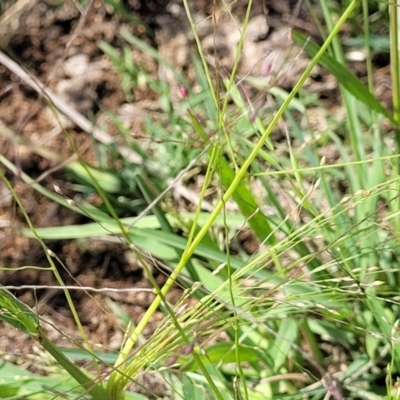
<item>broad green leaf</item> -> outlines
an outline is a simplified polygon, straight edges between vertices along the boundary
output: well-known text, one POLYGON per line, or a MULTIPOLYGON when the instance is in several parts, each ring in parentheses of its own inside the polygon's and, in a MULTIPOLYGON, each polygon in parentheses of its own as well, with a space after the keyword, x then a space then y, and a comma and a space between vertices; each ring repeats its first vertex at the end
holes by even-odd
POLYGON ((366 355, 368 354, 363 354, 358 357, 358 358, 348 365, 347 365, 346 369, 343 374, 343 380, 346 378, 351 378, 354 374, 359 372, 360 370, 365 368, 366 365, 370 363, 373 358, 371 359, 366 355))
POLYGON ((345 342, 349 344, 354 343, 354 334, 347 329, 338 329, 337 324, 333 321, 318 320, 318 319, 311 318, 307 320, 309 325, 313 333, 329 338, 330 341, 337 342, 345 342))
MULTIPOLYGON (((169 260, 173 260, 177 257, 174 249, 185 250, 187 241, 186 238, 170 233, 157 230, 131 228, 129 232, 132 242, 139 247, 144 249, 155 256, 169 260)), ((35 232, 43 239, 49 239, 53 240, 60 239, 72 239, 89 237, 106 233, 113 234, 117 234, 120 230, 111 218, 108 223, 96 224, 92 224, 61 227, 43 228, 36 229, 35 232), (106 232, 102 227, 106 227, 106 232)), ((220 263, 226 262, 226 256, 222 251, 211 248, 202 242, 195 251, 195 254, 220 263)), ((241 260, 233 256, 230 261, 233 268, 239 268, 244 264, 241 260)), ((35 237, 28 228, 21 231, 26 237, 35 237)))
POLYGON ((380 339, 368 333, 366 333, 365 338, 365 343, 366 351, 371 360, 375 359, 375 354, 377 349, 380 342, 380 339))
POLYGON ((205 393, 206 395, 204 388, 200 386, 195 384, 185 375, 184 375, 182 380, 183 382, 183 398, 186 399, 201 400, 205 400, 205 393))
POLYGON ((1 380, 0 382, 0 399, 5 398, 9 398, 17 395, 20 389, 24 382, 22 381, 16 381, 8 383, 1 383, 1 380))
POLYGON ((66 168, 72 173, 89 185, 93 186, 93 179, 105 192, 112 193, 118 193, 121 189, 121 180, 114 174, 109 173, 111 172, 102 171, 99 169, 91 167, 87 165, 85 167, 80 163, 75 162, 68 164, 66 168))
POLYGON ((8 398, 5 396, 8 390, 18 387, 17 395, 16 399, 23 399, 28 398, 34 400, 50 400, 55 398, 55 394, 54 390, 60 393, 68 393, 72 396, 77 396, 83 394, 83 389, 76 385, 76 381, 71 378, 71 377, 61 374, 49 376, 41 376, 30 373, 29 371, 6 361, 0 363, 0 398, 8 398), (7 390, 7 385, 9 386, 7 390))
MULTIPOLYGON (((61 239, 76 239, 108 234, 113 235, 121 233, 121 229, 115 220, 103 213, 96 214, 93 210, 84 209, 94 218, 99 220, 99 223, 91 223, 80 225, 69 225, 45 228, 38 228, 36 231, 42 239, 50 239, 54 240, 61 239)), ((135 217, 121 218, 120 222, 127 228, 133 224, 135 229, 144 228, 156 229, 160 227, 160 223, 155 215, 145 216, 139 219, 135 217)), ((226 222, 233 228, 240 228, 245 224, 245 220, 243 216, 231 213, 226 215, 226 222)), ((171 214, 166 214, 168 221, 175 227, 181 227, 180 219, 171 214)), ((192 220, 195 214, 191 213, 182 213, 179 217, 183 220, 192 220)), ((199 223, 202 224, 208 219, 209 213, 204 213, 199 214, 199 223)), ((36 236, 28 229, 21 229, 22 234, 33 239, 36 236)), ((224 223, 223 216, 219 216, 214 223, 218 226, 222 226, 224 223)))

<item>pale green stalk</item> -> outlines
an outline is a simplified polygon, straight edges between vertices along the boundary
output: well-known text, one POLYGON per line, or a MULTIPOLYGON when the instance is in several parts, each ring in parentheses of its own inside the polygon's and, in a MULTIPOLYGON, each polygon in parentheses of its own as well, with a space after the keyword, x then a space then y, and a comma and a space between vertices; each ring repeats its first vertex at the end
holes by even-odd
MULTIPOLYGON (((400 39, 400 0, 393 0, 389 2, 390 30, 390 60, 392 84, 392 91, 393 113, 394 118, 398 125, 400 124, 400 57, 399 53, 400 39)), ((387 374, 388 394, 393 386, 392 383, 392 371, 394 367, 395 356, 395 351, 398 347, 392 343, 392 358, 390 363, 387 367, 387 374)), ((397 153, 400 153, 400 129, 395 128, 395 137, 397 153)), ((391 204, 391 210, 397 213, 400 208, 400 196, 391 204)), ((393 218, 393 225, 397 233, 400 231, 400 216, 393 218)), ((398 178, 400 171, 400 163, 397 161, 396 170, 393 174, 398 178)), ((398 182, 393 185, 393 189, 400 193, 400 186, 398 182)))
MULTIPOLYGON (((289 95, 277 112, 271 123, 265 131, 259 141, 251 152, 249 156, 238 171, 232 183, 227 189, 221 200, 217 203, 206 222, 185 250, 180 261, 161 290, 161 294, 158 294, 127 342, 124 348, 122 349, 116 365, 120 366, 124 363, 142 331, 147 326, 148 322, 160 305, 163 297, 165 297, 179 276, 182 270, 193 254, 197 247, 201 242, 224 207, 235 191, 239 183, 246 177, 248 169, 252 162, 255 158, 286 109, 306 80, 315 66, 343 25, 358 4, 360 0, 353 0, 345 11, 316 55, 310 63, 289 95)), ((118 385, 120 373, 116 371, 110 377, 109 386, 118 385)))
MULTIPOLYGON (((394 115, 395 120, 400 124, 400 63, 399 59, 400 33, 399 17, 400 9, 400 0, 394 0, 389 2, 390 26, 390 60, 392 84, 392 96, 394 115)), ((398 148, 400 148, 400 140, 396 136, 398 148)))
MULTIPOLYGON (((392 90, 393 116, 398 125, 400 124, 400 57, 399 53, 400 39, 400 26, 399 22, 400 4, 400 0, 394 0, 389 2, 390 30, 390 64, 391 68, 392 90)), ((395 131, 395 138, 397 150, 397 153, 400 153, 400 129, 396 128, 395 131)), ((400 197, 392 203, 392 210, 400 210, 400 197)), ((395 219, 393 222, 395 228, 398 233, 400 230, 400 219, 395 219)), ((395 174, 398 175, 400 171, 400 163, 397 163, 395 174)), ((392 188, 398 192, 400 191, 400 187, 398 183, 392 188)))

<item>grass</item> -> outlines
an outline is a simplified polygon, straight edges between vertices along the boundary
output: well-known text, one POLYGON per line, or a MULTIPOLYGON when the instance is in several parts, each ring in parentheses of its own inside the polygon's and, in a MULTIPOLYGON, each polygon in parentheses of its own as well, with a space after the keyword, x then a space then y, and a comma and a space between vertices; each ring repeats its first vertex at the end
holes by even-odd
MULTIPOLYGON (((367 2, 353 1, 334 9, 323 1, 319 3, 324 21, 322 46, 294 31, 292 36, 311 60, 290 93, 278 87, 263 87, 275 104, 259 110, 244 94, 241 84, 257 85, 253 76, 239 77, 237 71, 252 4, 249 0, 232 73, 211 69, 202 48, 187 0, 183 2, 198 48, 198 55, 192 56, 198 88, 193 91, 189 82, 143 41, 122 29, 120 33, 127 45, 120 51, 101 41, 98 47, 112 59, 128 99, 134 89, 147 84, 158 96, 161 112, 157 118, 145 118, 144 133, 151 141, 133 139, 116 115, 111 116, 125 145, 141 156, 141 166, 133 163, 111 145, 96 144, 97 165, 91 165, 80 156, 66 167, 83 194, 79 202, 71 201, 60 188, 51 192, 0 154, 3 169, 11 172, 50 200, 91 220, 88 224, 36 228, 8 176, 1 169, 0 173, 28 225, 21 233, 40 242, 50 270, 64 293, 83 342, 72 349, 61 348, 50 340, 43 325, 47 315, 39 315, 6 289, 0 290, 1 319, 31 337, 55 358, 52 377, 34 375, 6 361, 2 365, 0 398, 51 398, 136 399, 153 398, 148 387, 141 395, 127 391, 144 373, 160 375, 171 399, 397 399, 400 355, 398 319, 399 309, 398 237, 399 227, 397 93, 394 89, 393 114, 374 97, 372 52, 366 51, 368 87, 349 71, 343 48, 342 26, 361 14, 370 19, 367 2), (136 326, 115 302, 108 303, 119 321, 124 337, 120 352, 98 352, 87 337, 73 300, 59 273, 60 258, 48 249, 48 241, 60 239, 81 240, 101 236, 107 241, 117 238, 123 249, 129 248, 142 267, 156 297, 136 326), (337 79, 344 120, 326 110, 328 123, 324 131, 316 135, 309 120, 310 109, 323 105, 302 87, 318 63, 337 79), (170 85, 151 76, 144 66, 131 63, 128 43, 172 70, 177 81, 189 91, 178 105, 171 100, 170 85), (194 211, 183 212, 168 205, 168 195, 188 173, 201 178, 194 211), (248 228, 260 246, 249 256, 240 245, 239 234, 248 228), (161 288, 152 273, 156 258, 170 274, 161 288), (270 137, 278 127, 288 135, 284 147, 270 137), (181 298, 174 304, 167 301, 170 290, 177 285, 182 288, 181 298), (320 154, 333 145, 338 155, 331 164, 320 154), (144 334, 159 310, 164 314, 151 335, 144 334), (93 206, 86 198, 91 193, 97 193, 101 206, 93 206), (83 361, 90 362, 90 368, 81 367, 83 361), (393 143, 386 139, 394 134, 393 143), (205 211, 212 201, 212 210, 205 211)), ((393 88, 398 78, 396 8, 390 5, 393 88)), ((362 43, 368 44, 374 34, 365 22, 362 43)))

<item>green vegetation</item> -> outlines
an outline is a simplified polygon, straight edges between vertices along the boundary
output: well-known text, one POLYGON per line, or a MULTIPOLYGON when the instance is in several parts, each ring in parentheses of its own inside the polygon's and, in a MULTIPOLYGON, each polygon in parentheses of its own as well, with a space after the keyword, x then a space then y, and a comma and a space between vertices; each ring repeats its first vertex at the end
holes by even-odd
MULTIPOLYGON (((169 398, 178 399, 398 399, 400 370, 399 319, 400 306, 399 241, 400 230, 399 161, 400 138, 397 126, 400 116, 398 44, 400 31, 395 3, 389 5, 389 17, 382 2, 377 6, 383 20, 390 17, 391 34, 383 46, 369 30, 370 3, 357 0, 334 6, 321 0, 319 6, 323 16, 322 46, 295 31, 292 38, 311 59, 291 92, 261 84, 251 75, 243 80, 271 96, 275 104, 252 115, 252 105, 244 95, 236 72, 252 5, 249 0, 232 73, 226 75, 211 68, 205 58, 187 0, 184 5, 198 45, 198 54, 192 54, 197 88, 192 92, 192 84, 163 60, 154 48, 121 28, 120 35, 126 43, 121 50, 101 41, 97 46, 113 61, 128 99, 136 87, 147 86, 158 96, 160 113, 145 118, 144 137, 132 136, 115 114, 110 115, 125 145, 142 159, 139 165, 117 150, 116 145, 96 143, 96 166, 79 156, 65 168, 84 193, 79 203, 71 202, 61 191, 51 192, 0 155, 2 180, 7 184, 28 224, 23 234, 41 243, 49 268, 60 286, 64 286, 55 261, 58 256, 47 250, 48 241, 60 239, 84 239, 101 236, 119 239, 122 249, 133 251, 153 289, 154 301, 137 325, 113 302, 109 301, 125 335, 120 352, 96 352, 86 335, 70 294, 71 288, 63 289, 83 342, 72 349, 60 348, 49 339, 39 321, 47 315, 39 315, 5 289, 0 290, 0 318, 28 335, 55 358, 52 377, 34 375, 9 362, 0 363, 0 398, 17 399, 91 398, 96 399, 144 399, 153 397, 128 392, 129 385, 145 372, 160 374, 166 385, 169 398), (12 171, 46 197, 92 221, 81 224, 39 228, 30 223, 30 217, 5 171, 12 171), (326 109, 326 128, 316 134, 310 122, 310 108, 324 110, 323 101, 302 87, 316 65, 322 65, 337 81, 344 118, 326 109), (374 97, 372 52, 391 51, 394 113, 374 97), (128 51, 133 46, 172 71, 184 94, 179 104, 173 101, 169 82, 156 79, 141 65, 134 64, 128 51), (180 178, 194 171, 202 180, 194 211, 181 212, 168 202, 180 178), (343 42, 364 46, 369 80, 367 86, 347 66, 343 42), (258 249, 249 255, 240 244, 239 234, 249 228, 258 249), (154 260, 159 260, 170 275, 161 288, 153 277, 154 260), (166 315, 150 336, 144 333, 158 309, 166 315), (285 148, 275 143, 270 136, 278 127, 287 133, 285 148), (165 299, 176 284, 183 290, 179 302, 172 304, 165 299), (97 193, 102 203, 96 207, 84 199, 91 193, 97 193), (338 155, 327 163, 325 149, 334 148, 338 155), (345 23, 354 36, 343 38, 341 33, 345 23), (364 15, 363 36, 357 30, 364 15), (203 205, 212 202, 211 211, 203 205)), ((376 10, 371 28, 377 29, 376 10)))

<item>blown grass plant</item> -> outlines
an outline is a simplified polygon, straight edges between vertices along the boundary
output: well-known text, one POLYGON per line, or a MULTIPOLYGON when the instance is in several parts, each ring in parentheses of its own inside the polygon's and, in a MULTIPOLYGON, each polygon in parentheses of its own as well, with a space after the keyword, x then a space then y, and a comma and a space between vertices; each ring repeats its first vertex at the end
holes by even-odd
MULTIPOLYGON (((399 200, 397 106, 393 114, 374 97, 372 76, 367 87, 347 68, 340 32, 352 14, 363 9, 365 21, 369 18, 368 2, 351 1, 336 21, 327 2, 319 1, 326 32, 322 46, 294 31, 291 37, 311 59, 290 93, 274 86, 265 89, 275 102, 273 112, 260 109, 253 115, 252 103, 241 89, 241 82, 254 82, 254 76, 238 77, 237 72, 252 4, 249 0, 234 65, 229 75, 210 67, 198 36, 188 0, 184 5, 200 53, 193 58, 199 89, 193 93, 187 80, 175 72, 176 79, 186 88, 181 106, 172 103, 167 82, 159 82, 128 60, 126 49, 121 53, 102 42, 99 47, 110 56, 123 77, 124 90, 132 90, 143 76, 158 94, 166 112, 162 122, 147 119, 146 134, 155 141, 152 157, 121 129, 125 142, 143 157, 143 166, 134 165, 111 146, 96 145, 124 166, 122 175, 110 168, 98 173, 83 160, 69 166, 102 200, 102 208, 70 201, 61 192, 51 193, 0 155, 3 168, 11 171, 48 198, 93 220, 80 226, 33 227, 10 181, 0 172, 30 226, 22 233, 41 242, 50 268, 67 297, 78 328, 79 316, 57 271, 56 258, 46 247, 47 240, 101 237, 105 240, 119 239, 121 246, 135 253, 153 287, 154 301, 136 327, 116 304, 111 303, 116 316, 123 321, 124 339, 119 352, 96 353, 80 327, 84 346, 76 350, 59 348, 49 340, 41 326, 47 315, 38 315, 5 289, 0 289, 0 319, 36 339, 71 377, 52 382, 28 373, 23 380, 12 379, 12 373, 1 375, 0 398, 83 398, 105 399, 146 398, 126 390, 142 373, 158 373, 164 380, 170 399, 398 399, 400 367, 399 325, 399 200), (310 104, 316 101, 301 88, 319 63, 337 79, 345 123, 327 111, 327 128, 316 136, 308 122, 310 104), (195 165, 205 170, 195 212, 180 213, 164 205, 168 194, 195 165), (125 187, 125 199, 134 190, 142 199, 133 217, 119 218, 118 196, 125 187), (238 244, 238 234, 248 228, 260 246, 249 256, 238 244), (169 271, 168 281, 160 288, 151 273, 155 258, 169 271), (269 135, 279 126, 287 135, 286 151, 278 148, 269 135), (149 337, 142 336, 158 309, 166 315, 149 337), (182 298, 174 305, 165 300, 173 285, 182 287, 182 298), (327 145, 334 146, 339 156, 330 165, 322 154, 327 145), (215 193, 212 211, 205 211, 210 189, 215 193), (76 359, 92 361, 89 371, 75 365, 76 359)), ((155 49, 122 30, 121 37, 163 64, 155 49)), ((391 4, 392 57, 397 57, 397 8, 391 4)), ((373 73, 372 55, 367 46, 367 71, 373 73)), ((0 369, 16 373, 13 365, 4 363, 0 369)), ((393 82, 397 82, 399 69, 393 64, 393 82)), ((366 47, 371 34, 364 23, 366 47)))

